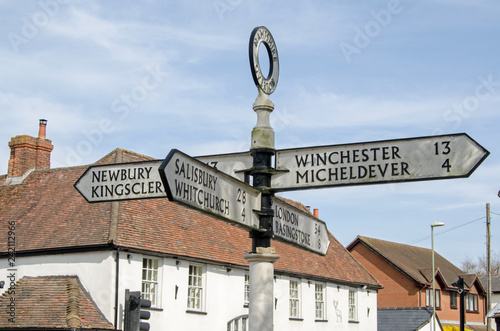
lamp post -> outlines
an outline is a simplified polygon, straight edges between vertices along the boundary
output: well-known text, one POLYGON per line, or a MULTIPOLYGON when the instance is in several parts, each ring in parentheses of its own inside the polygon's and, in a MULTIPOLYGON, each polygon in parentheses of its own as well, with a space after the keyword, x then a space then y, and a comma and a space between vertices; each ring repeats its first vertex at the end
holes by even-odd
POLYGON ((433 320, 433 331, 437 330, 435 329, 436 323, 435 325, 436 317, 436 305, 435 284, 435 272, 434 251, 434 227, 444 226, 445 224, 442 222, 435 222, 431 224, 431 231, 432 253, 432 278, 433 276, 432 283, 432 302, 433 312, 432 316, 433 320))

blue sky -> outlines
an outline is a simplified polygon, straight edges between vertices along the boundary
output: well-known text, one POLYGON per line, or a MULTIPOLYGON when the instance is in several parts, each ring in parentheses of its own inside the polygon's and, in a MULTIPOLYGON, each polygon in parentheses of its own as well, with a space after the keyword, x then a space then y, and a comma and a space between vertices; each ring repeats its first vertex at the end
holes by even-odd
POLYGON ((91 164, 117 147, 163 159, 173 147, 191 155, 201 155, 247 151, 250 146, 250 135, 257 118, 251 107, 258 93, 251 76, 248 55, 248 41, 253 27, 264 25, 270 30, 277 44, 280 64, 280 74, 277 88, 270 98, 276 106, 271 118, 278 149, 373 141, 465 132, 492 153, 469 178, 421 182, 345 187, 282 193, 319 210, 320 217, 340 242, 346 245, 360 235, 430 248, 430 224, 435 221, 445 222, 446 226, 435 230, 436 251, 457 265, 467 256, 474 258, 486 252, 485 204, 491 203, 493 252, 500 254, 499 145, 500 68, 499 64, 500 4, 496 1, 440 0, 426 1, 259 1, 237 0, 175 1, 87 1, 39 0, 41 1, 0 1, 0 104, 2 123, 0 134, 0 173, 6 173, 9 156, 8 140, 15 135, 26 134, 37 136, 39 118, 48 119, 47 136, 55 146, 52 156, 53 167, 91 164))

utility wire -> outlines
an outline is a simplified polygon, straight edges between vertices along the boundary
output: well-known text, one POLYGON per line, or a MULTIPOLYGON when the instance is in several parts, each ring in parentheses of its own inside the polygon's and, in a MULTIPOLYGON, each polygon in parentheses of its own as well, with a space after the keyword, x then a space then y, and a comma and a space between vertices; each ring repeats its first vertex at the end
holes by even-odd
MULTIPOLYGON (((434 236, 437 236, 451 231, 456 229, 470 224, 486 218, 485 216, 484 216, 477 219, 464 223, 440 232, 436 234, 435 232, 434 236)), ((419 238, 409 242, 406 243, 408 244, 414 244, 431 238, 431 235, 427 235, 427 236, 419 238)))

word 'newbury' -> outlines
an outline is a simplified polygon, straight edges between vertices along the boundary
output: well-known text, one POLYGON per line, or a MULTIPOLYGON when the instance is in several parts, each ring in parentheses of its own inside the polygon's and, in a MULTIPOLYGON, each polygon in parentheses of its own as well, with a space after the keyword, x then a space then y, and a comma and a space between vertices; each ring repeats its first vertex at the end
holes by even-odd
POLYGON ((158 198, 166 196, 160 177, 157 170, 160 164, 160 161, 146 161, 142 162, 137 162, 107 165, 102 165, 89 167, 81 177, 75 184, 75 188, 90 202, 116 201, 123 200, 149 198, 158 198))
POLYGON ((91 186, 91 198, 108 198, 132 195, 164 193, 162 187, 162 183, 156 179, 150 181, 153 167, 140 167, 142 168, 114 169, 99 170, 98 168, 92 172, 92 183, 100 183, 91 186))

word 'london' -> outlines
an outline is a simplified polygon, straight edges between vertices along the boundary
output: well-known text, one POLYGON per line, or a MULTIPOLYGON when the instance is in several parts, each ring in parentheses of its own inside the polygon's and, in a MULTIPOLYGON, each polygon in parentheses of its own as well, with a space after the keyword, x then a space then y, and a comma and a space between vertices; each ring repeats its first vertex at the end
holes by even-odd
POLYGON ((278 236, 287 238, 291 240, 296 243, 304 245, 311 246, 311 234, 304 232, 299 229, 299 214, 292 212, 278 206, 275 206, 275 210, 274 225, 273 230, 278 236))
POLYGON ((98 198, 120 196, 133 194, 137 195, 142 194, 146 194, 163 193, 162 182, 157 180, 150 180, 153 166, 136 168, 105 170, 92 170, 92 183, 100 183, 96 185, 92 185, 91 192, 91 198, 98 198))
POLYGON ((338 181, 354 179, 373 178, 383 178, 387 176, 395 177, 399 176, 410 175, 409 168, 409 164, 405 162, 384 162, 368 164, 366 163, 401 159, 398 146, 389 146, 387 147, 379 147, 336 151, 329 153, 318 153, 295 155, 295 160, 298 168, 303 167, 320 167, 319 169, 309 169, 302 171, 296 170, 296 183, 312 183, 316 181, 322 182, 327 181, 338 181), (331 165, 339 165, 339 164, 347 166, 333 167, 321 167, 331 165), (351 165, 349 164, 364 163, 364 165, 351 165))
POLYGON ((214 175, 207 172, 189 163, 181 162, 178 158, 175 161, 175 174, 183 178, 188 181, 188 183, 175 179, 175 195, 187 201, 196 203, 196 204, 205 209, 209 209, 223 215, 229 215, 230 205, 229 200, 221 198, 207 191, 208 190, 216 191, 216 186, 218 178, 214 175), (205 190, 200 189, 196 186, 189 184, 189 181, 205 188, 205 190))

